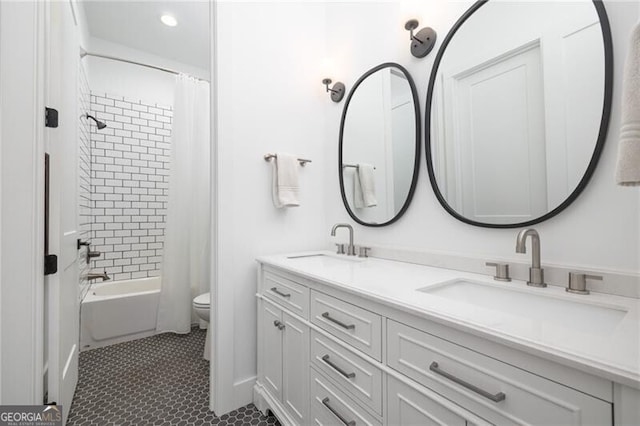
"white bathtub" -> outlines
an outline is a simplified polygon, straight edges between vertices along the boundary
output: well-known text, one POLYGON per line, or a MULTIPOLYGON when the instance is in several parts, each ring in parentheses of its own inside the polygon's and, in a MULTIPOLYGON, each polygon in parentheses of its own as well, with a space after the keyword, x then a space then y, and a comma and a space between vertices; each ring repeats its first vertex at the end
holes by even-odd
POLYGON ((85 350, 149 336, 155 334, 156 320, 161 284, 160 277, 94 284, 91 288, 81 304, 81 317, 80 346, 81 350, 85 350))

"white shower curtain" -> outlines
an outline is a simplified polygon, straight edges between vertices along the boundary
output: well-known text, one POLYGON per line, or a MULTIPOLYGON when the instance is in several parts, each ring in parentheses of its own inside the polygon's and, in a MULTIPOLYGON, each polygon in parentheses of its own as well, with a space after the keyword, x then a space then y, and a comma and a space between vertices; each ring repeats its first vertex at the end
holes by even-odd
POLYGON ((209 84, 185 75, 179 75, 176 82, 171 143, 171 152, 168 200, 162 270, 162 286, 157 317, 157 331, 164 332, 189 333, 192 320, 192 299, 197 295, 209 291, 210 237, 210 124, 209 84))

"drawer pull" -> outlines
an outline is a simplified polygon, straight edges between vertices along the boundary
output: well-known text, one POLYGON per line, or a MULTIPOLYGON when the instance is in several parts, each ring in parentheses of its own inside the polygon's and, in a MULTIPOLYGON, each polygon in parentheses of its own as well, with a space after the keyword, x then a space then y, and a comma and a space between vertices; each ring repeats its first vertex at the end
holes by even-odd
POLYGON ((278 328, 279 330, 283 330, 285 327, 285 326, 281 321, 277 320, 274 321, 274 326, 278 328))
POLYGON ((429 369, 435 373, 444 377, 474 392, 494 402, 500 402, 505 400, 506 396, 502 391, 496 394, 492 394, 471 384, 448 373, 440 369, 437 362, 433 361, 430 366, 429 369))
POLYGON ((330 361, 330 356, 327 354, 322 357, 322 359, 324 362, 335 370, 346 378, 350 379, 355 378, 356 375, 355 372, 347 373, 335 364, 334 363, 330 361))
POLYGON ((355 426, 356 424, 355 420, 348 421, 332 407, 329 404, 330 400, 329 397, 325 397, 322 401, 322 404, 335 416, 346 426, 355 426))
POLYGON ((280 292, 277 288, 278 287, 274 287, 270 289, 271 291, 284 298, 290 298, 291 296, 291 294, 288 294, 280 292))
POLYGON ((353 324, 346 324, 342 322, 331 317, 330 316, 329 312, 322 313, 322 317, 336 324, 345 329, 350 330, 355 329, 355 325, 353 324))

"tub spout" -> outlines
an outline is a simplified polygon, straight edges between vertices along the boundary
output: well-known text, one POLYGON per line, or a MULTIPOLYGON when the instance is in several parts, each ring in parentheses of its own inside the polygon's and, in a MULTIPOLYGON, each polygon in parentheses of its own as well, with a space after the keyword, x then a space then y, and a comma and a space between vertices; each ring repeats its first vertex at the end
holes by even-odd
POLYGON ((103 273, 90 273, 86 274, 83 278, 87 280, 101 279, 103 282, 111 279, 105 270, 103 273))

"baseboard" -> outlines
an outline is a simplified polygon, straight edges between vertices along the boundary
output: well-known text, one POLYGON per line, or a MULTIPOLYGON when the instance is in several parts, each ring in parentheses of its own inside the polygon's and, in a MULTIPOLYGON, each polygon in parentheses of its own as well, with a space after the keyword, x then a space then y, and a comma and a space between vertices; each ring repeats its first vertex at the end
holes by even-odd
POLYGON ((256 382, 257 376, 252 376, 239 381, 234 383, 234 405, 238 408, 247 405, 253 401, 253 388, 256 382))

